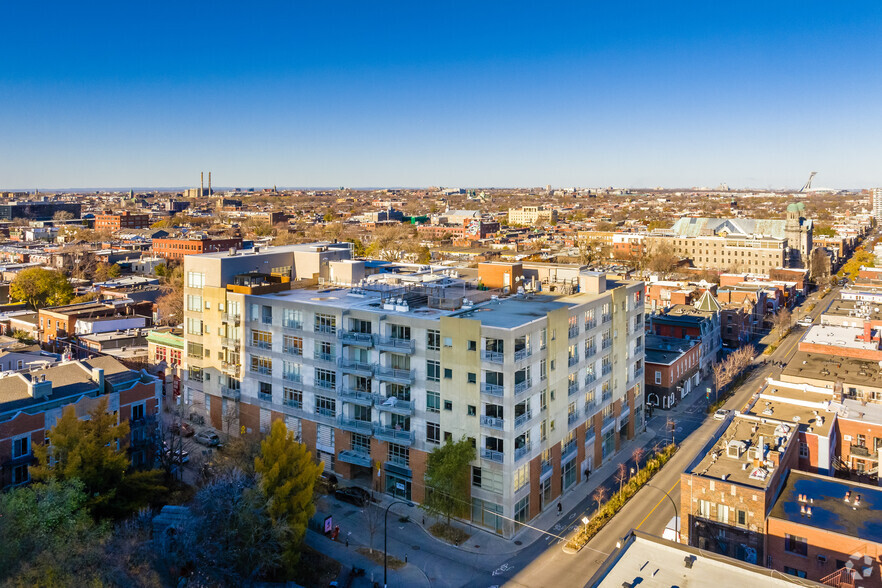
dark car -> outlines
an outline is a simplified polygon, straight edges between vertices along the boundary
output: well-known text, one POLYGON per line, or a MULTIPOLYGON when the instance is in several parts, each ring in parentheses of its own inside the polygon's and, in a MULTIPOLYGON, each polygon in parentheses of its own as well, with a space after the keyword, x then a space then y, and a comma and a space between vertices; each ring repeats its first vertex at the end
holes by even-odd
POLYGON ((175 422, 170 426, 170 430, 173 434, 188 437, 192 436, 196 433, 193 427, 187 423, 179 423, 175 422))
POLYGON ((339 500, 351 503, 357 506, 363 506, 371 501, 371 496, 366 490, 356 487, 348 487, 344 488, 338 488, 334 493, 335 498, 339 500))

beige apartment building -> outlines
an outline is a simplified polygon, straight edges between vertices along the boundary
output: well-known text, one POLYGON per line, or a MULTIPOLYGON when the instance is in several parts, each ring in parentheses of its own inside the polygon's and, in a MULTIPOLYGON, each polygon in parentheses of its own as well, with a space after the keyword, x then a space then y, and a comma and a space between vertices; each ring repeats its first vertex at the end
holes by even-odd
POLYGON ((213 427, 228 433, 266 432, 274 419, 282 419, 330 470, 346 480, 418 502, 424 498, 427 455, 447 438, 470 438, 478 454, 472 465, 472 522, 508 537, 584 478, 584 473, 614 458, 621 444, 643 426, 643 282, 614 281, 601 274, 580 272, 578 293, 563 296, 523 293, 508 296, 481 290, 443 268, 352 260, 348 243, 274 246, 261 251, 202 254, 185 257, 185 314, 186 364, 183 398, 193 411, 204 412, 213 427))
POLYGON ((678 257, 691 259, 694 267, 698 268, 743 273, 767 275, 771 269, 785 267, 786 253, 786 241, 782 239, 722 236, 705 236, 689 237, 653 235, 647 237, 648 246, 650 250, 659 243, 667 243, 678 257))
POLYGON ((532 226, 538 224, 551 224, 557 222, 558 216, 556 210, 548 209, 538 206, 526 206, 519 208, 510 208, 508 212, 508 225, 519 225, 532 226))

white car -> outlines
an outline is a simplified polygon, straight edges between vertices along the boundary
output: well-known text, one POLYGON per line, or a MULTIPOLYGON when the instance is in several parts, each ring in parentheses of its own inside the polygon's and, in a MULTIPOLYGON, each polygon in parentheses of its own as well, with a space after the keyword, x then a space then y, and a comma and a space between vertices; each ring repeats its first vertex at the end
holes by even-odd
POLYGON ((810 317, 805 317, 796 322, 798 325, 805 326, 812 326, 813 322, 812 318, 810 317))
POLYGON ((728 415, 730 411, 725 409, 719 409, 714 413, 713 418, 716 420, 724 420, 728 415))

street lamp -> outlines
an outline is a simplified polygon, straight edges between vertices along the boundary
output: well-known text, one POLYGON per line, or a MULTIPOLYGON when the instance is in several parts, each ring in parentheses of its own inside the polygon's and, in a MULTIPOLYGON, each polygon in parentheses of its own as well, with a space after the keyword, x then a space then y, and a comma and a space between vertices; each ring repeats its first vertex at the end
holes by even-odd
POLYGON ((407 501, 395 500, 388 505, 385 512, 384 519, 384 588, 387 588, 387 559, 388 555, 387 548, 387 538, 388 516, 390 508, 397 504, 403 504, 409 507, 415 506, 412 502, 407 501))
POLYGON ((680 523, 679 519, 677 506, 675 502, 669 493, 659 488, 647 483, 645 486, 654 489, 663 493, 670 501, 674 509, 675 515, 675 533, 676 539, 679 544, 680 540, 680 523))

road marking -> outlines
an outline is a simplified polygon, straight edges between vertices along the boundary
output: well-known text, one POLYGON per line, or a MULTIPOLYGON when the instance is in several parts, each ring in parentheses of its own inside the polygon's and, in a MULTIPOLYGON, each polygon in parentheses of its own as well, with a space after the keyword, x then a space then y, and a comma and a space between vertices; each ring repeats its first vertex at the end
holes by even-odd
POLYGON ((498 568, 492 572, 492 576, 497 576, 509 571, 513 569, 513 567, 508 565, 504 563, 498 568))
MULTIPOLYGON (((637 526, 638 527, 635 528, 639 530, 643 523, 649 518, 659 505, 667 499, 667 497, 664 499, 660 499, 659 501, 637 526)), ((668 495, 680 482, 679 478, 676 483, 668 490, 668 495)))

